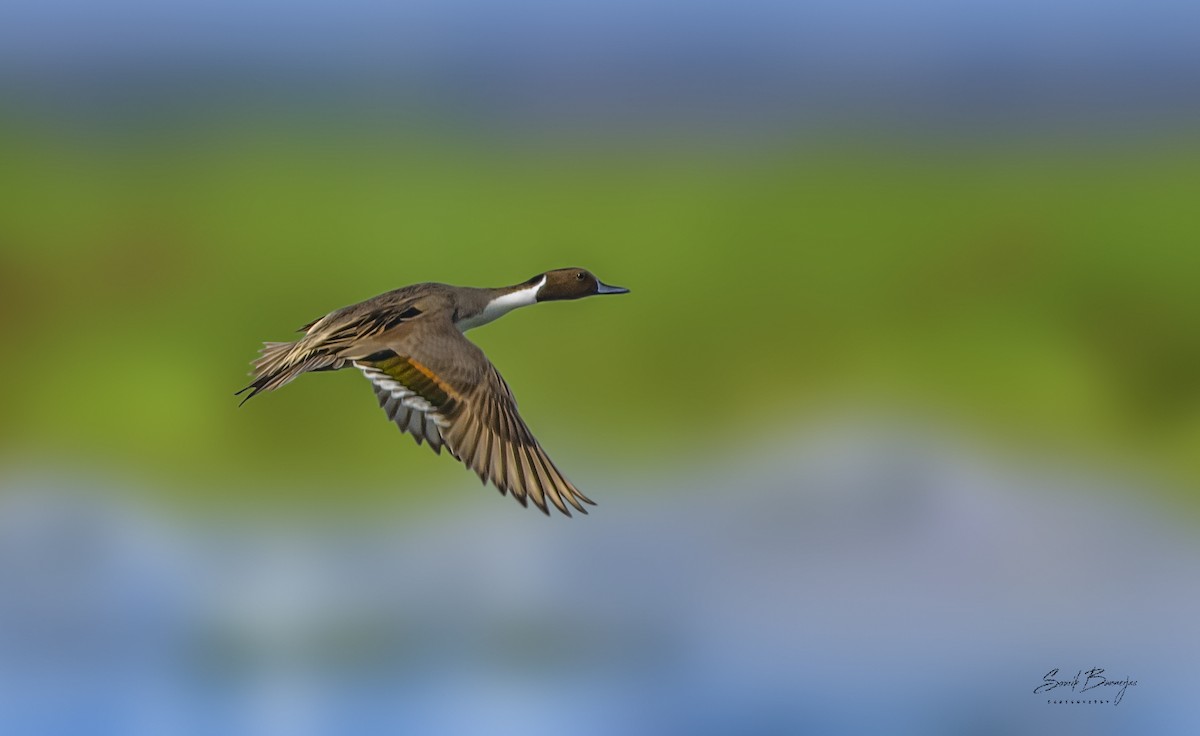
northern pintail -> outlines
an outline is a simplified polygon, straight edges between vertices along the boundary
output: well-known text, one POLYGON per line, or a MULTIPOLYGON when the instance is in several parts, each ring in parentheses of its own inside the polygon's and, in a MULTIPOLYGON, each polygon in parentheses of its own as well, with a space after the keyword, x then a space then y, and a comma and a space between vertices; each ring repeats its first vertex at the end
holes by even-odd
POLYGON ((452 456, 476 472, 485 484, 490 481, 503 493, 510 492, 524 506, 529 498, 548 515, 547 499, 562 513, 570 516, 569 505, 586 514, 585 504, 595 505, 559 472, 518 414, 516 400, 503 378, 481 350, 462 333, 490 322, 519 307, 547 301, 570 300, 594 295, 628 293, 628 289, 606 285, 585 269, 569 268, 549 271, 514 286, 476 289, 429 282, 407 286, 332 312, 300 328, 304 336, 296 342, 265 342, 252 372, 255 380, 238 394, 249 391, 242 403, 263 391, 275 390, 305 372, 337 370, 352 364, 370 380, 381 407, 400 429, 413 435, 418 443, 427 442, 438 455, 444 445, 452 456))

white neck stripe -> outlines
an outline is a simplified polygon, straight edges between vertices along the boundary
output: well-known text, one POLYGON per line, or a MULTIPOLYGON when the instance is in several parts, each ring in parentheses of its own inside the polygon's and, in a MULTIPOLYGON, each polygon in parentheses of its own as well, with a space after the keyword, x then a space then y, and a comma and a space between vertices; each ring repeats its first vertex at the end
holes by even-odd
POLYGON ((463 331, 488 323, 519 307, 529 306, 537 303, 537 294, 547 281, 544 275, 536 284, 492 299, 485 307, 481 313, 468 319, 458 321, 457 326, 463 331))
POLYGON ((497 311, 497 317, 518 307, 531 305, 537 302, 537 294, 547 281, 544 275, 538 283, 525 289, 518 290, 491 300, 484 310, 485 314, 497 311))

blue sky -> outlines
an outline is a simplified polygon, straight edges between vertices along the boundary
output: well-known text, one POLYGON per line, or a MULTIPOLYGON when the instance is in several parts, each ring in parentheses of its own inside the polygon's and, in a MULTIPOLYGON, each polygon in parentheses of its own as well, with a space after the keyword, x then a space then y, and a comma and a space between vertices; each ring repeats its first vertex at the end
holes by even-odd
POLYGON ((792 121, 798 114, 852 117, 904 116, 914 110, 951 110, 970 119, 1071 114, 1082 119, 1098 111, 1155 115, 1175 123, 1195 117, 1200 86, 1200 4, 1183 0, 980 0, 971 3, 946 0, 741 0, 588 0, 581 2, 454 0, 287 2, 280 0, 112 0, 94 3, 77 0, 21 0, 0 10, 0 80, 44 92, 67 79, 67 95, 151 77, 161 89, 198 71, 203 79, 258 83, 268 91, 280 78, 314 81, 344 91, 347 82, 367 87, 371 96, 438 104, 473 116, 496 110, 530 118, 606 120, 750 117, 792 121))
POLYGON ((694 48, 747 56, 789 67, 817 59, 840 60, 842 64, 913 63, 939 57, 982 54, 1068 64, 1130 56, 1144 60, 1200 60, 1200 4, 1178 0, 1094 1, 981 0, 967 3, 944 0, 842 0, 699 2, 614 0, 578 2, 456 0, 293 2, 278 0, 108 0, 100 3, 71 0, 6 2, 0 25, 0 49, 8 63, 58 62, 128 55, 235 57, 282 60, 301 55, 328 63, 361 59, 399 63, 493 52, 536 56, 545 60, 619 56, 622 51, 656 49, 666 53, 694 48))

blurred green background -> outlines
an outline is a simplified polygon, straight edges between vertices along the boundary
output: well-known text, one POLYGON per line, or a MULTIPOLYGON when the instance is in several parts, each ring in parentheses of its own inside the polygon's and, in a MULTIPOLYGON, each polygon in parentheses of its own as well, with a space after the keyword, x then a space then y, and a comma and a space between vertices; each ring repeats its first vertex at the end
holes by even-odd
MULTIPOLYGON (((7 464, 65 464, 138 476, 174 503, 305 503, 363 511, 385 503, 420 503, 427 485, 467 483, 463 469, 417 448, 388 424, 362 378, 353 372, 313 375, 239 408, 234 396, 261 341, 292 339, 295 328, 328 311, 402 285, 428 280, 479 286, 515 283, 546 269, 576 265, 633 290, 629 297, 540 307, 472 332, 517 392, 525 419, 569 475, 617 464, 663 469, 749 448, 760 438, 837 412, 867 408, 947 421, 1008 447, 1154 473, 1185 489, 1200 478, 1200 217, 1200 142, 1191 137, 1076 145, 891 142, 861 137, 802 137, 764 147, 703 145, 575 146, 505 144, 412 131, 302 131, 258 122, 196 130, 183 137, 85 135, 13 123, 0 134, 0 316, 5 334, 0 429, 7 464)), ((1173 501, 1194 512, 1197 496, 1181 490, 1173 501)))
POLYGON ((0 7, 0 733, 93 735, 190 734, 849 734, 1194 734, 1200 516, 1200 4, 1187 2, 784 0, 339 0, 36 1, 0 7), (471 332, 512 386, 525 419, 560 468, 600 505, 587 519, 544 519, 398 433, 356 371, 309 375, 238 408, 257 349, 332 310, 416 281, 499 287, 566 265, 585 267, 630 295, 538 306, 471 332), (1091 669, 1138 681, 1124 702, 1061 706, 1036 689, 1048 672, 1091 669))

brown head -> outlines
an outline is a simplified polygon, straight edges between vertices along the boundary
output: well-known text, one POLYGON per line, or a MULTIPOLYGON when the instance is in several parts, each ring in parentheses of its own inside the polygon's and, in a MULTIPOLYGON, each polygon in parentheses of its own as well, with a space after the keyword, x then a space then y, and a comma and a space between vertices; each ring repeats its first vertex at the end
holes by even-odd
POLYGON ((545 283, 538 291, 536 297, 538 302, 558 300, 570 300, 598 294, 620 294, 630 292, 627 288, 612 286, 602 283, 589 270, 578 268, 566 268, 549 271, 530 280, 531 283, 536 283, 545 278, 545 283))

